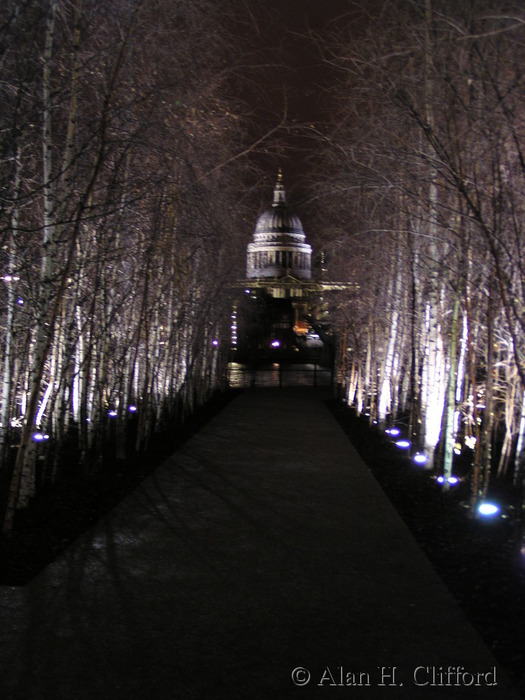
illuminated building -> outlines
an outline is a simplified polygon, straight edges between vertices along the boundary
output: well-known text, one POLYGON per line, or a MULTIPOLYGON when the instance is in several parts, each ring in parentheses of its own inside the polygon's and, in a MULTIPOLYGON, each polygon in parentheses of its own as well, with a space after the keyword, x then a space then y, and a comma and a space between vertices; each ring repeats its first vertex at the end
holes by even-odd
POLYGON ((234 310, 232 345, 239 355, 261 356, 268 353, 292 354, 298 360, 305 359, 314 351, 320 354, 322 343, 319 334, 324 335, 322 340, 327 341, 320 322, 324 291, 335 288, 340 289, 346 285, 331 285, 316 279, 312 271, 312 248, 307 242, 301 221, 288 205, 281 171, 279 171, 271 206, 258 217, 251 241, 247 244, 246 277, 239 285, 243 291, 234 310))
POLYGON ((257 221, 252 241, 247 245, 247 261, 246 278, 268 282, 275 298, 296 292, 301 296, 302 284, 294 285, 292 281, 311 280, 311 246, 304 241, 306 237, 300 220, 290 209, 287 204, 285 191, 282 181, 282 175, 280 170, 275 188, 272 206, 260 215, 257 221), (277 283, 273 286, 269 284, 272 279, 277 283), (282 285, 284 279, 288 279, 288 284, 282 285))

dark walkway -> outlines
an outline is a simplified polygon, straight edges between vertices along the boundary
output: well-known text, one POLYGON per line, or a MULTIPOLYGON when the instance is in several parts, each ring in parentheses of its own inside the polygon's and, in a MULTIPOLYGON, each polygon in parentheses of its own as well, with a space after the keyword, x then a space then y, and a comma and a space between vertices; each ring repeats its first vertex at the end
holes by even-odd
POLYGON ((1 700, 164 700, 179 699, 277 700, 317 698, 516 698, 498 668, 494 687, 494 659, 468 623, 314 389, 258 390, 244 392, 91 532, 25 588, 0 588, 2 622, 0 633, 2 669, 1 700), (482 674, 480 687, 451 686, 457 679, 442 674, 449 666, 482 674), (292 671, 298 667, 296 682, 311 681, 302 687, 293 684, 292 671))

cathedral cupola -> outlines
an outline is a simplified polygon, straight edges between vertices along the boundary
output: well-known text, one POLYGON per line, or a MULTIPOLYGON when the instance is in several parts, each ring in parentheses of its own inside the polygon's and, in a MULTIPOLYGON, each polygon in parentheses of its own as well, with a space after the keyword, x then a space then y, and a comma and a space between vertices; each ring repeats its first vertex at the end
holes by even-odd
POLYGON ((290 276, 300 279, 311 279, 311 246, 304 241, 306 237, 300 220, 290 209, 287 204, 286 194, 282 180, 282 173, 280 169, 274 190, 272 206, 262 213, 258 218, 252 240, 247 246, 247 278, 251 279, 270 278, 278 278, 290 276))

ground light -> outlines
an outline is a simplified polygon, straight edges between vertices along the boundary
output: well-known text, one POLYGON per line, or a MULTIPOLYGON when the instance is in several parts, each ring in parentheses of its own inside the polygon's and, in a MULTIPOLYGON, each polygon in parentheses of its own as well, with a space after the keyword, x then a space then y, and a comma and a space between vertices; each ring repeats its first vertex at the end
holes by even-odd
POLYGON ((411 447, 411 443, 410 441, 405 439, 402 439, 395 442, 395 443, 398 448, 403 449, 405 450, 410 448, 411 447))
POLYGON ((446 478, 440 475, 437 479, 438 483, 442 484, 447 483, 450 485, 455 485, 459 483, 459 479, 457 477, 453 476, 446 478))
POLYGON ((271 345, 273 348, 277 348, 280 347, 280 343, 279 340, 274 340, 271 344, 271 345))
POLYGON ((400 435, 400 429, 398 428, 393 427, 386 430, 385 432, 392 437, 396 437, 400 435))
POLYGON ((485 517, 493 517, 499 514, 500 510, 499 506, 493 503, 484 501, 477 506, 477 511, 480 516, 485 517))
POLYGON ((428 456, 423 453, 416 453, 413 458, 413 460, 416 464, 421 465, 425 465, 428 461, 428 456))

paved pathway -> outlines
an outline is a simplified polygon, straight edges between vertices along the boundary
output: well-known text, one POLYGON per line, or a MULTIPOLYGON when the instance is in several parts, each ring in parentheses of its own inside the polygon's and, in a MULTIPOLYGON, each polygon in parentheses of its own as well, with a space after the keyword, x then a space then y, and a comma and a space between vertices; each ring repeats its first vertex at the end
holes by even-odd
POLYGON ((245 391, 94 528, 25 588, 0 588, 2 624, 0 630, 1 700, 236 700, 277 700, 321 698, 490 698, 494 700, 517 698, 486 647, 467 621, 371 475, 314 389, 258 389, 245 391))

